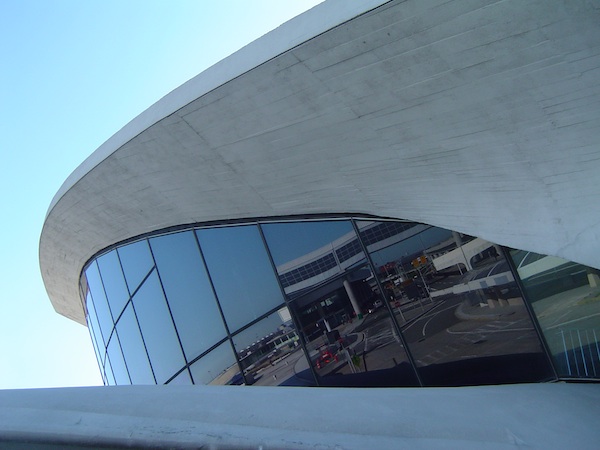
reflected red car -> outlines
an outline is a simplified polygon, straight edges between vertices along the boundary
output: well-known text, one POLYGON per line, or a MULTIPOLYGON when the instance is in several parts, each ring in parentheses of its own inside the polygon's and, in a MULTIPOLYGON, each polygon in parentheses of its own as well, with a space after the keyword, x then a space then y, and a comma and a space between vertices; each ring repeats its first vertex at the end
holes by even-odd
POLYGON ((335 361, 337 363, 338 359, 337 355, 332 354, 329 350, 324 350, 321 354, 317 359, 315 364, 316 364, 317 369, 320 369, 325 365, 329 363, 335 361))

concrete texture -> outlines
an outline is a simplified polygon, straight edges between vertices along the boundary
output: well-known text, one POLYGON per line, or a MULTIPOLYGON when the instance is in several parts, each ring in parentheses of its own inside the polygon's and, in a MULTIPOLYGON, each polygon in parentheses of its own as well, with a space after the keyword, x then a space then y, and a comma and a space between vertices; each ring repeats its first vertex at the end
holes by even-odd
POLYGON ((451 449, 597 449, 600 436, 597 420, 600 410, 600 386, 592 384, 545 384, 450 388, 359 389, 327 388, 310 389, 278 387, 188 386, 132 386, 0 391, 0 448, 36 448, 36 444, 49 443, 61 448, 71 445, 118 448, 303 449, 432 449, 436 448, 451 449), (21 443, 23 447, 10 447, 10 443, 21 443))
POLYGON ((600 208, 595 207, 600 196, 600 83, 600 7, 597 1, 573 0, 495 0, 357 2, 328 0, 182 86, 145 112, 106 143, 69 178, 52 203, 40 239, 40 263, 45 284, 56 311, 84 324, 85 320, 78 292, 78 280, 82 267, 97 251, 143 233, 179 224, 253 217, 325 213, 357 213, 414 220, 470 234, 499 244, 557 256, 599 268, 600 208))

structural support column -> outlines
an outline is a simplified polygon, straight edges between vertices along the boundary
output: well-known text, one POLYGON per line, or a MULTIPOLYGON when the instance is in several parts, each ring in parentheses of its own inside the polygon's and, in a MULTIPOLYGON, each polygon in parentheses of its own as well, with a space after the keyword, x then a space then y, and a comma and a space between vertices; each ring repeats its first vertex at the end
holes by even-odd
POLYGON ((347 279, 344 279, 343 284, 347 294, 350 300, 355 313, 358 318, 362 318, 363 317, 362 312, 359 305, 350 283, 347 279))

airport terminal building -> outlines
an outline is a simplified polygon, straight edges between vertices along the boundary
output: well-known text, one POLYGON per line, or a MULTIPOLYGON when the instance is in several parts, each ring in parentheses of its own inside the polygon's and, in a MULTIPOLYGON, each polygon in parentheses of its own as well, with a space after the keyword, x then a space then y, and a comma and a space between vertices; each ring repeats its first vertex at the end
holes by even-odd
POLYGON ((391 0, 326 0, 186 82, 123 127, 77 168, 58 191, 49 208, 40 238, 40 268, 55 311, 88 327, 105 387, 79 389, 0 392, 0 441, 89 447, 332 448, 483 448, 598 448, 600 403, 600 82, 600 9, 597 2, 582 0, 391 0))
POLYGON ((108 385, 151 384, 226 384, 310 386, 460 386, 600 378, 599 194, 599 16, 591 2, 493 2, 364 1, 358 4, 329 0, 277 29, 184 84, 132 121, 89 157, 64 184, 50 206, 41 237, 40 258, 44 281, 56 311, 88 326, 104 381, 108 385))

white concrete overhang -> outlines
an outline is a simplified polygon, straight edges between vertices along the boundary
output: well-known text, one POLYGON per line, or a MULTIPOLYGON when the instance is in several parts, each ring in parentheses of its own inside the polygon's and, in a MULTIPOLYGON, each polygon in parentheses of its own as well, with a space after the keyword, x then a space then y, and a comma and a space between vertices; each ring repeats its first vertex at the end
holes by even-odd
POLYGON ((52 202, 40 238, 40 264, 46 288, 56 311, 81 323, 86 323, 78 291, 78 278, 85 263, 99 251, 121 241, 156 230, 180 224, 253 217, 329 213, 357 213, 414 220, 475 235, 503 245, 554 255, 599 268, 600 194, 600 6, 596 1, 548 0, 466 1, 362 1, 328 0, 230 56, 166 96, 109 139, 69 177, 52 202))
POLYGON ((600 436, 597 420, 600 409, 600 386, 592 384, 545 383, 541 384, 444 388, 402 388, 355 389, 335 388, 305 389, 294 387, 184 386, 124 386, 0 391, 0 448, 75 448, 278 449, 476 449, 597 449, 600 436))

